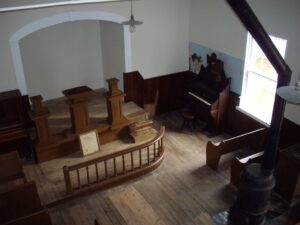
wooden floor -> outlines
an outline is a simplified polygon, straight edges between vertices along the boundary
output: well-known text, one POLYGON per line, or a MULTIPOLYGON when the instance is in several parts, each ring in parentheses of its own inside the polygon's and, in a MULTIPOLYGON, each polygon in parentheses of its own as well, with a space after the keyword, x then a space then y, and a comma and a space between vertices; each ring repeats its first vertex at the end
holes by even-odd
MULTIPOLYGON (((180 129, 182 121, 179 111, 155 117, 155 121, 166 126, 166 131, 164 141, 166 153, 162 165, 152 173, 111 189, 92 194, 49 209, 50 214, 54 225, 93 225, 96 218, 100 224, 108 225, 115 224, 133 225, 176 224, 184 225, 203 224, 211 224, 210 220, 211 216, 221 211, 226 210, 232 205, 236 193, 229 185, 229 168, 231 156, 225 156, 221 161, 218 171, 214 171, 205 165, 205 145, 209 139, 205 133, 180 129)), ((59 193, 64 193, 64 184, 60 177, 50 171, 61 169, 66 159, 58 159, 46 164, 24 166, 25 173, 30 179, 35 179, 38 185, 41 198, 44 203, 52 200, 59 193), (50 172, 48 176, 46 171, 50 172)), ((224 136, 213 137, 214 142, 221 140, 224 136)), ((80 157, 74 156, 75 160, 80 157)))
POLYGON ((51 209, 50 212, 52 218, 53 224, 92 225, 94 220, 97 219, 99 223, 107 225, 114 224, 142 225, 143 224, 173 224, 187 225, 198 224, 210 224, 210 216, 229 208, 233 201, 235 193, 228 185, 229 179, 229 159, 222 160, 219 171, 223 172, 216 172, 205 166, 205 146, 208 139, 205 135, 199 132, 181 131, 179 129, 181 121, 178 113, 173 113, 158 117, 157 121, 164 123, 167 127, 165 138, 166 153, 164 162, 157 170, 145 176, 115 188, 90 195, 51 209))

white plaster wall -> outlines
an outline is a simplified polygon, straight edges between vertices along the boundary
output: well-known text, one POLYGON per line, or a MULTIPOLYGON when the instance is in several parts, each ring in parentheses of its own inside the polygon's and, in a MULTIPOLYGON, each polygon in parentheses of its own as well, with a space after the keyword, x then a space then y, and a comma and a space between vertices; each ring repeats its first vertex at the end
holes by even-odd
MULTIPOLYGON (((125 70, 124 52, 123 29, 122 25, 116 23, 110 22, 100 21, 101 29, 101 41, 103 61, 103 72, 105 81, 110 78, 115 78, 119 79, 119 88, 123 91, 123 74, 125 70)), ((107 82, 105 82, 105 86, 107 89, 107 82)))
POLYGON ((73 22, 68 22, 52 26, 33 33, 24 38, 20 42, 21 52, 27 86, 29 95, 32 96, 41 94, 45 100, 57 97, 62 96, 62 90, 68 89, 78 86, 86 85, 94 89, 104 87, 103 72, 100 36, 100 27, 98 21, 77 21, 73 22))
MULTIPOLYGON (((190 0, 141 0, 139 1, 134 1, 134 12, 136 19, 141 20, 145 23, 138 27, 136 31, 131 37, 132 55, 132 70, 139 70, 144 77, 148 77, 162 75, 187 70, 188 68, 188 48, 189 34, 188 32, 190 0)), ((43 9, 30 10, 6 13, 0 13, 0 27, 1 31, 0 40, 0 92, 17 88, 15 76, 9 44, 9 40, 12 35, 24 26, 45 17, 56 15, 65 12, 80 10, 96 10, 114 13, 128 18, 130 11, 130 5, 128 1, 122 2, 91 4, 76 6, 68 6, 43 9)))
POLYGON ((190 0, 145 0, 134 2, 134 6, 136 5, 139 7, 134 7, 135 16, 137 20, 141 20, 145 23, 138 27, 135 34, 132 37, 133 47, 133 51, 132 55, 133 59, 133 70, 139 70, 145 79, 146 78, 173 73, 180 71, 188 70, 188 52, 189 30, 189 18, 190 0))
POLYGON ((218 50, 219 51, 238 58, 244 59, 245 51, 245 46, 247 35, 246 29, 241 25, 239 21, 229 7, 225 0, 224 1, 216 0, 191 0, 190 17, 190 40, 193 42, 198 43, 209 48, 218 50))
MULTIPOLYGON (((191 0, 190 19, 190 40, 208 47, 242 59, 244 59, 246 47, 246 39, 247 33, 245 29, 226 2, 218 0, 191 0)), ((299 40, 300 34, 299 24, 300 18, 300 1, 296 0, 288 0, 284 1, 280 0, 248 0, 249 4, 252 8, 263 25, 269 34, 287 39, 287 49, 285 59, 293 72, 291 84, 294 84, 300 72, 300 65, 299 61, 300 51, 300 44, 299 40)), ((285 116, 300 125, 300 106, 295 106, 287 104, 285 116)))

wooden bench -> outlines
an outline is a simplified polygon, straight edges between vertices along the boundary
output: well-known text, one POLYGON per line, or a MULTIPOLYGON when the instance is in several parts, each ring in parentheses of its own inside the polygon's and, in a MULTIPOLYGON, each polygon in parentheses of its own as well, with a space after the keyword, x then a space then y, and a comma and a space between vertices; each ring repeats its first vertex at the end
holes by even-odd
POLYGON ((281 150, 279 156, 276 172, 275 171, 276 184, 275 189, 277 193, 290 203, 292 204, 299 200, 300 192, 300 143, 293 145, 281 150))
MULTIPOLYGON (((275 174, 276 183, 275 190, 281 197, 291 204, 295 202, 299 196, 300 192, 300 143, 299 143, 280 150, 278 162, 275 174)), ((246 166, 252 163, 258 163, 262 161, 263 152, 260 152, 241 159, 237 158, 237 157, 232 160, 231 167, 230 183, 237 188, 239 186, 240 174, 244 170, 246 166)))
POLYGON ((266 128, 262 128, 255 130, 226 140, 224 140, 219 143, 215 144, 209 140, 206 147, 206 165, 210 167, 215 170, 217 170, 220 159, 222 155, 232 152, 236 151, 247 146, 248 146, 252 149, 257 152, 262 149, 265 143, 265 141, 267 133, 267 129, 266 128))
POLYGON ((52 225, 51 218, 49 214, 44 210, 18 218, 3 224, 2 225, 40 225, 52 225))
POLYGON ((257 163, 261 161, 263 154, 263 152, 259 152, 252 155, 248 156, 244 158, 240 158, 236 157, 232 160, 231 164, 230 177, 230 184, 231 184, 236 187, 240 186, 239 185, 240 175, 246 166, 252 163, 257 163))
POLYGON ((37 190, 36 184, 32 181, 33 182, 28 182, 17 187, 13 188, 6 192, 0 194, 0 224, 9 222, 17 219, 43 210, 37 190))
POLYGON ((22 179, 22 183, 26 183, 26 178, 23 172, 22 165, 19 159, 19 157, 17 151, 13 151, 5 154, 1 154, 0 157, 0 184, 4 189, 4 190, 12 184, 10 183, 12 183, 18 179, 22 179))

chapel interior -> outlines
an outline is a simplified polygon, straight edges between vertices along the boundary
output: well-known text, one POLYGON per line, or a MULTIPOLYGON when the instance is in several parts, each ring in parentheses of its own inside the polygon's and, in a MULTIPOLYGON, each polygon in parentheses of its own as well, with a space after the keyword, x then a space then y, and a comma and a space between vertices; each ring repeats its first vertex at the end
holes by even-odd
POLYGON ((47 0, 16 2, 5 0, 0 5, 0 225, 42 224, 47 225, 142 225, 166 224, 241 225, 285 225, 300 224, 300 105, 284 100, 275 93, 273 113, 270 122, 266 122, 239 107, 246 81, 246 47, 250 32, 278 74, 274 82, 280 86, 296 85, 295 92, 300 92, 299 36, 300 4, 298 0, 251 0, 239 2, 235 0, 181 0, 59 1, 47 0), (285 56, 280 56, 268 35, 273 35, 287 40, 285 56), (251 174, 261 174, 251 170, 260 166, 264 180, 251 174), (132 27, 131 22, 130 18, 137 21, 132 27), (245 2, 246 8, 239 8, 245 2))

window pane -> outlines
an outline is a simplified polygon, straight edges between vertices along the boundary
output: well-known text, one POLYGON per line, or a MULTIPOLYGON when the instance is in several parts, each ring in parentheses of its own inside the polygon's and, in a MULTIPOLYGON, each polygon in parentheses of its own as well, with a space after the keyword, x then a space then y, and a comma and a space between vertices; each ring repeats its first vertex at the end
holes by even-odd
MULTIPOLYGON (((252 40, 250 44, 251 44, 251 48, 249 56, 250 56, 249 60, 249 64, 248 66, 249 70, 255 71, 257 73, 262 74, 267 77, 274 80, 277 80, 277 74, 271 63, 269 61, 259 46, 253 38, 251 38, 252 40)), ((275 45, 282 56, 284 57, 285 53, 286 43, 287 41, 283 39, 271 36, 270 37, 271 39, 275 45)))
MULTIPOLYGON (((271 120, 274 102, 277 83, 277 74, 275 70, 263 52, 253 38, 248 34, 247 48, 247 52, 245 61, 245 65, 243 87, 243 92, 240 103, 240 108, 269 124, 271 120)), ((284 58, 287 41, 283 39, 271 36, 270 37, 273 42, 284 58)))
POLYGON ((264 121, 269 123, 272 115, 272 111, 274 102, 276 87, 277 83, 273 80, 267 79, 257 74, 252 72, 248 72, 247 76, 247 87, 245 91, 245 96, 241 100, 241 105, 240 105, 243 109, 264 121))

